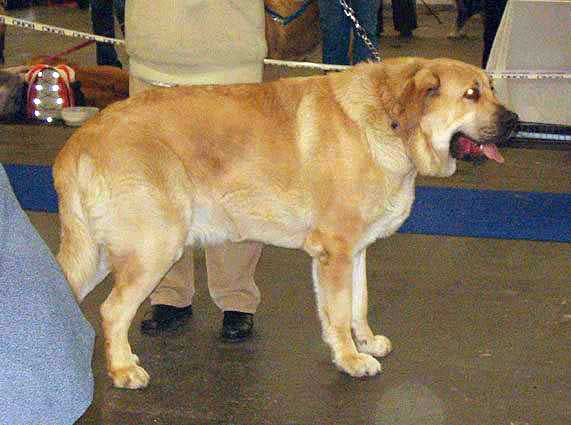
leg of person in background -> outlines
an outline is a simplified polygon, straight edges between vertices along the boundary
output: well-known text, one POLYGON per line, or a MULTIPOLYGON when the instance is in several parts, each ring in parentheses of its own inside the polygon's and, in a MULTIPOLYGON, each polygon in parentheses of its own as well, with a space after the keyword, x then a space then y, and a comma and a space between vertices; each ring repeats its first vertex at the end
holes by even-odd
POLYGON ((377 15, 378 27, 378 35, 380 39, 380 35, 384 32, 383 22, 384 24, 384 20, 383 11, 384 13, 383 4, 383 0, 379 0, 379 6, 377 15))
POLYGON ((466 36, 466 24, 469 19, 476 14, 480 13, 481 9, 480 0, 457 0, 456 3, 457 11, 457 15, 454 28, 453 29, 448 36, 448 38, 461 38, 466 36))
POLYGON ((331 64, 350 65, 349 51, 351 28, 349 20, 345 15, 341 6, 337 0, 318 0, 320 11, 319 17, 322 34, 322 63, 331 64))
POLYGON ((484 44, 482 60, 482 67, 486 69, 486 67, 496 34, 500 24, 508 0, 496 0, 492 1, 488 0, 483 2, 484 26, 484 31, 483 36, 484 44))
POLYGON ((473 16, 482 12, 482 0, 465 0, 466 2, 467 7, 468 19, 473 16))
MULTIPOLYGON (((233 342, 241 341, 251 336, 253 328, 253 318, 261 299, 260 292, 254 281, 254 272, 262 251, 262 244, 252 242, 235 244, 231 243, 205 248, 209 291, 212 299, 223 312, 221 335, 225 340, 233 342)), ((174 330, 184 325, 192 315, 192 302, 195 293, 192 250, 190 246, 151 295, 152 317, 142 322, 141 327, 144 334, 152 336, 168 331, 174 330)))
MULTIPOLYGON (((251 336, 253 328, 253 318, 261 299, 260 292, 254 281, 254 272, 262 251, 263 244, 251 242, 229 243, 205 248, 209 291, 212 299, 223 312, 221 335, 225 340, 233 342, 241 341, 251 336)), ((150 298, 153 306, 152 317, 142 322, 141 327, 144 334, 151 336, 176 329, 184 325, 192 314, 192 302, 195 293, 192 250, 189 246, 181 258, 163 279, 150 298)))
POLYGON ((399 32, 401 38, 407 39, 413 37, 413 31, 418 27, 417 21, 416 0, 392 0, 393 16, 394 29, 399 32))
POLYGON ((4 64, 5 62, 4 52, 5 48, 5 29, 6 29, 5 25, 0 25, 0 64, 4 64))
POLYGON ((122 33, 124 37, 125 34, 125 0, 113 0, 113 7, 115 15, 116 18, 122 33))
MULTIPOLYGON (((91 0, 91 20, 94 33, 97 35, 113 38, 115 37, 115 23, 113 13, 113 4, 108 0, 91 0)), ((107 65, 119 67, 123 67, 118 58, 114 45, 105 43, 98 43, 96 45, 96 59, 98 65, 107 65)))
POLYGON ((221 335, 224 339, 231 341, 241 341, 251 335, 253 326, 253 315, 256 311, 261 299, 260 292, 254 281, 254 272, 262 251, 263 244, 252 242, 228 243, 217 246, 207 247, 206 252, 206 261, 208 276, 208 285, 211 297, 215 303, 224 313, 221 335))
MULTIPOLYGON (((359 22, 366 32, 370 40, 377 49, 379 44, 378 22, 379 0, 352 0, 351 4, 352 4, 359 22)), ((368 60, 373 58, 371 49, 367 46, 354 29, 353 31, 352 63, 354 64, 368 60)))
MULTIPOLYGON (((6 26, 2 24, 0 24, 0 64, 4 64, 5 62, 4 54, 5 44, 5 38, 6 26)), ((5 11, 2 3, 0 0, 0 14, 5 14, 5 11)))
POLYGON ((467 14, 466 1, 464 0, 457 0, 455 1, 457 12, 456 18, 455 22, 454 27, 450 33, 449 32, 448 38, 461 38, 465 36, 465 32, 464 27, 466 22, 468 18, 467 14))
MULTIPOLYGON (((223 312, 221 335, 225 340, 233 342, 241 341, 251 336, 253 328, 253 318, 261 299, 260 292, 254 281, 254 272, 262 251, 262 243, 228 243, 206 248, 206 258, 209 292, 214 302, 223 312)), ((150 297, 153 306, 152 317, 142 322, 141 327, 144 334, 153 336, 166 331, 174 330, 184 325, 192 314, 192 303, 195 292, 192 249, 188 247, 182 258, 172 268, 150 297)))
POLYGON ((167 331, 173 331, 184 325, 193 314, 192 307, 192 303, 195 292, 194 283, 194 274, 193 253, 192 249, 188 247, 179 261, 170 270, 157 287, 150 297, 152 308, 151 317, 141 322, 141 331, 148 336, 155 336, 167 331))

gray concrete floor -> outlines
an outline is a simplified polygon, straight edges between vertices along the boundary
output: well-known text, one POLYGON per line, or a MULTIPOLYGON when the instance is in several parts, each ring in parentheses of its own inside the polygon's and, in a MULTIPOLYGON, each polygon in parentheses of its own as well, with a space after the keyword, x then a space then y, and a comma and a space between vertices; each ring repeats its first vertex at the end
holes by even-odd
MULTIPOLYGON (((142 336, 137 325, 148 310, 148 303, 141 308, 131 331, 131 342, 151 376, 151 385, 143 391, 114 390, 105 374, 102 339, 97 340, 93 366, 96 379, 96 400, 78 424, 130 425, 163 424, 302 424, 440 425, 444 424, 571 425, 571 244, 398 234, 374 244, 368 251, 368 274, 370 293, 370 320, 374 328, 391 338, 396 350, 382 362, 384 370, 380 376, 368 379, 353 379, 334 370, 328 349, 321 339, 311 284, 309 260, 303 252, 266 247, 255 277, 264 297, 256 318, 254 339, 241 344, 224 344, 217 338, 222 315, 208 298, 201 252, 196 262, 198 291, 194 316, 187 327, 170 336, 151 338, 142 336)), ((455 177, 445 180, 421 179, 420 184, 489 189, 571 192, 571 153, 505 148, 506 165, 486 164, 479 167, 464 163, 455 177)), ((469 39, 452 41, 445 38, 454 16, 451 12, 438 11, 445 24, 440 26, 432 16, 422 14, 415 40, 399 46, 390 31, 382 40, 384 56, 406 55, 449 56, 479 65, 481 22, 470 22, 469 39)), ((0 161, 4 163, 48 164, 73 130, 60 127, 1 125, 0 130, 0 161)), ((10 29, 7 41, 7 65, 16 65, 32 55, 56 53, 78 42, 54 36, 10 29)), ((68 9, 37 9, 14 14, 78 30, 88 30, 88 12, 68 9)), ((52 250, 56 250, 59 236, 57 215, 30 213, 31 220, 52 250)), ((100 336, 98 309, 111 287, 109 279, 97 288, 81 306, 100 336)), ((94 64, 94 50, 89 48, 74 55, 75 63, 94 64)), ((292 71, 267 69, 269 79, 292 71)))

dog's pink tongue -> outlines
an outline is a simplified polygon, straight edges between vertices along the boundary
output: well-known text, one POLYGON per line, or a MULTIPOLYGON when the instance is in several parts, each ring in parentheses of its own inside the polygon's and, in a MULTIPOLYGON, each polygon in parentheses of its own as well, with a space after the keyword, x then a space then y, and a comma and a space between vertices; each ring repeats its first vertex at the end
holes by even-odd
POLYGON ((505 161, 503 157, 500 153, 495 144, 487 144, 482 146, 482 151, 486 157, 495 161, 499 163, 504 163, 505 161))

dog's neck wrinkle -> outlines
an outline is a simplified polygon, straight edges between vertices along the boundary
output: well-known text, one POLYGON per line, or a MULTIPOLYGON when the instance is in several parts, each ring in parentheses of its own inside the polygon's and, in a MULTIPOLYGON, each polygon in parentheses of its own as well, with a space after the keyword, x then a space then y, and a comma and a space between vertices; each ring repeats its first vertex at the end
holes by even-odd
POLYGON ((409 174, 414 167, 413 163, 408 154, 399 137, 395 135, 392 139, 386 136, 386 130, 381 131, 373 129, 365 130, 365 138, 374 163, 379 167, 393 174, 404 175, 409 174))
POLYGON ((414 164, 403 144, 402 137, 398 135, 402 130, 400 120, 391 113, 385 110, 385 119, 377 124, 371 123, 370 106, 379 102, 371 87, 365 87, 369 80, 357 74, 342 73, 344 74, 331 75, 331 79, 338 78, 338 84, 329 84, 335 94, 335 99, 342 113, 359 127, 363 133, 367 148, 371 155, 373 161, 378 167, 391 174, 401 176, 407 176, 414 168, 414 164), (399 128, 395 130, 390 128, 391 120, 399 123, 399 128), (371 100, 365 97, 371 95, 371 100), (393 136, 387 137, 387 133, 393 136))
POLYGON ((363 87, 366 81, 359 74, 351 75, 342 75, 344 74, 332 75, 330 79, 339 79, 337 85, 329 83, 331 89, 335 95, 334 98, 340 110, 352 121, 356 123, 359 127, 363 127, 364 121, 366 120, 368 105, 374 104, 374 99, 368 100, 363 96, 372 96, 370 88, 363 87))

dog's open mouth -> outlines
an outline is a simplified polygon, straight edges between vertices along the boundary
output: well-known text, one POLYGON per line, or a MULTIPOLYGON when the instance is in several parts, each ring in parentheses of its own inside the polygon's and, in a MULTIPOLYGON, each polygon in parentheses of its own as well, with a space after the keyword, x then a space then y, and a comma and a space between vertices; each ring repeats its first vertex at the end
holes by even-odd
POLYGON ((479 160, 490 159, 502 164, 504 160, 496 145, 488 143, 484 144, 480 144, 462 133, 455 134, 451 143, 451 153, 454 158, 462 160, 479 160))

